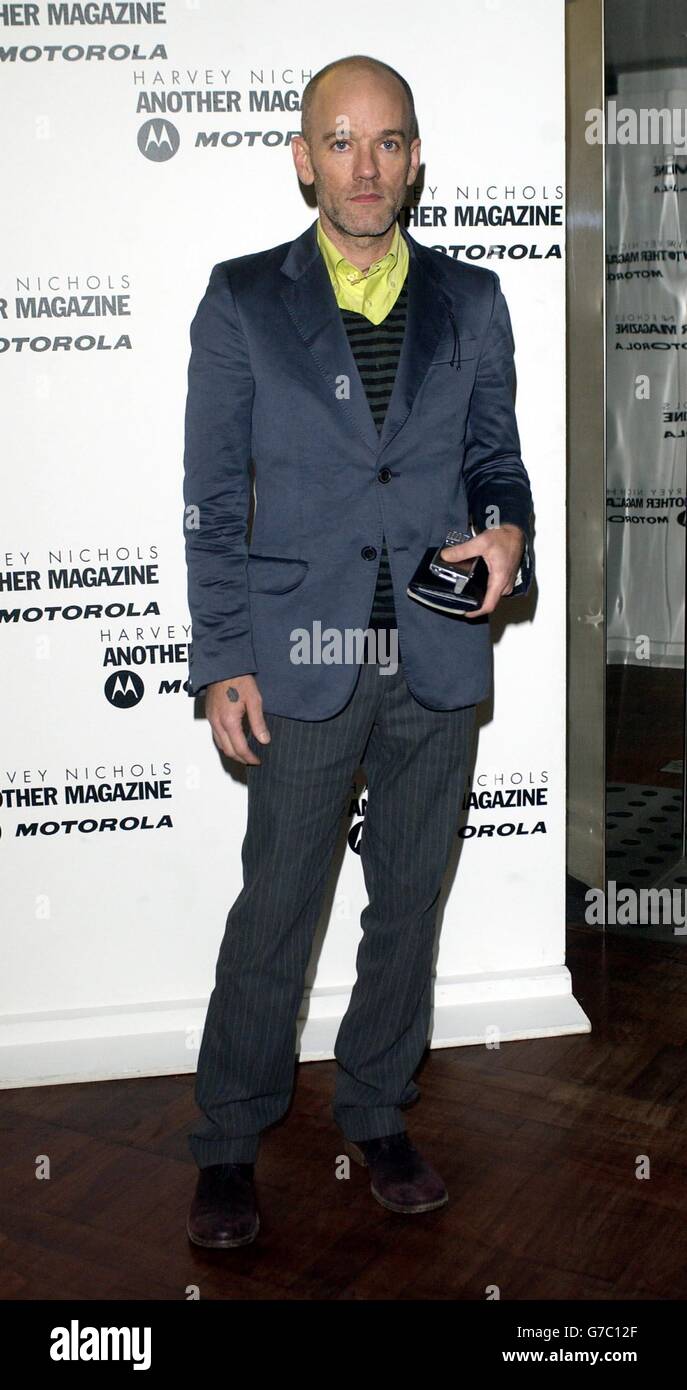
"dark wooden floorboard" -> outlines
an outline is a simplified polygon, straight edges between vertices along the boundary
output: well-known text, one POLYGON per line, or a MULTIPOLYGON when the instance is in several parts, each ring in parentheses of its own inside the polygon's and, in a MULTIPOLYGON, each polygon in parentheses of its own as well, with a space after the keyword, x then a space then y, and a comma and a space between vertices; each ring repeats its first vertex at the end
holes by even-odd
POLYGON ((504 1299, 684 1299, 687 1295, 687 961, 683 945, 640 941, 575 927, 569 929, 568 958, 577 997, 593 1022, 592 1034, 431 1051, 417 1074, 422 1099, 407 1112, 408 1130, 446 1178, 451 1202, 440 1211, 407 1219, 383 1210, 369 1194, 367 1173, 353 1163, 349 1180, 336 1180, 335 1162, 343 1147, 330 1110, 335 1063, 300 1065, 289 1116, 264 1137, 257 1168, 261 1231, 255 1244, 234 1251, 205 1253, 189 1245, 184 1225, 196 1175, 186 1136, 195 1115, 192 1075, 14 1090, 0 1092, 0 1296, 6 1299, 185 1300, 196 1285, 203 1299, 324 1300, 483 1300, 492 1284, 504 1299), (37 1155, 49 1156, 52 1178, 40 1182, 33 1176, 37 1155), (650 1178, 638 1180, 635 1167, 645 1154, 650 1162, 650 1178))

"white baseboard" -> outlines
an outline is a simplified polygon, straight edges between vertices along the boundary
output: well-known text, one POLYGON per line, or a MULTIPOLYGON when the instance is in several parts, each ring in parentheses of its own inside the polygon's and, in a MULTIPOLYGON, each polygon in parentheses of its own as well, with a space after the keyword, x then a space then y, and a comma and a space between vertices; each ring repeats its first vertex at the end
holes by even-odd
MULTIPOLYGON (((174 1001, 137 1006, 68 1011, 62 1014, 29 1014, 0 1017, 0 1089, 188 1073, 195 1073, 206 1003, 174 1001)), ((590 1032, 592 1025, 572 995, 570 972, 562 965, 504 974, 436 980, 430 1047, 434 1048, 500 1044, 511 1040, 590 1032)), ((350 988, 313 990, 304 997, 297 1042, 300 1062, 332 1059, 338 1026, 347 1006, 350 988)))

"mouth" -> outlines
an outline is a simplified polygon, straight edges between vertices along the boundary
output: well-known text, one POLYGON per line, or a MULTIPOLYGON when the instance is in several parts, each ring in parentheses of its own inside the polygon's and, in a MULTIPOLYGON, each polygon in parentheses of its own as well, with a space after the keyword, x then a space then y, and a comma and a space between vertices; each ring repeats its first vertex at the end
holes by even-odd
POLYGON ((382 201, 381 195, 372 193, 370 194, 363 194, 352 197, 350 201, 358 203, 373 203, 378 201, 382 201))

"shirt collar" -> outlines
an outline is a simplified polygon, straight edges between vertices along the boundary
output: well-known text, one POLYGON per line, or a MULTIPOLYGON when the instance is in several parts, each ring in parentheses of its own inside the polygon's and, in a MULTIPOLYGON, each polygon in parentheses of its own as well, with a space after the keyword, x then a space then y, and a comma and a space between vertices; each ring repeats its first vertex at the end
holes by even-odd
POLYGON ((371 264, 366 273, 353 265, 337 248, 323 230, 319 217, 316 230, 317 239, 333 284, 340 283, 355 284, 368 280, 382 271, 388 274, 398 261, 401 237, 400 227, 397 220, 391 245, 385 256, 371 264))

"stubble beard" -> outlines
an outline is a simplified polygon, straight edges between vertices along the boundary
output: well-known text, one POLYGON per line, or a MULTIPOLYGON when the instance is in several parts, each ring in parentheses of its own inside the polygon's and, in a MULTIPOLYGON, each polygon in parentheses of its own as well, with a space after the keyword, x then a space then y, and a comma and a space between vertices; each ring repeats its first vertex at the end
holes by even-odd
POLYGON ((376 210, 382 225, 363 227, 348 222, 345 208, 330 200, 319 176, 315 174, 314 187, 319 210, 323 211, 333 226, 341 233, 351 237, 364 239, 369 238, 374 239, 384 236, 396 220, 405 200, 405 187, 395 203, 389 207, 388 200, 381 209, 375 209, 375 204, 360 205, 362 209, 366 206, 370 212, 376 210))

